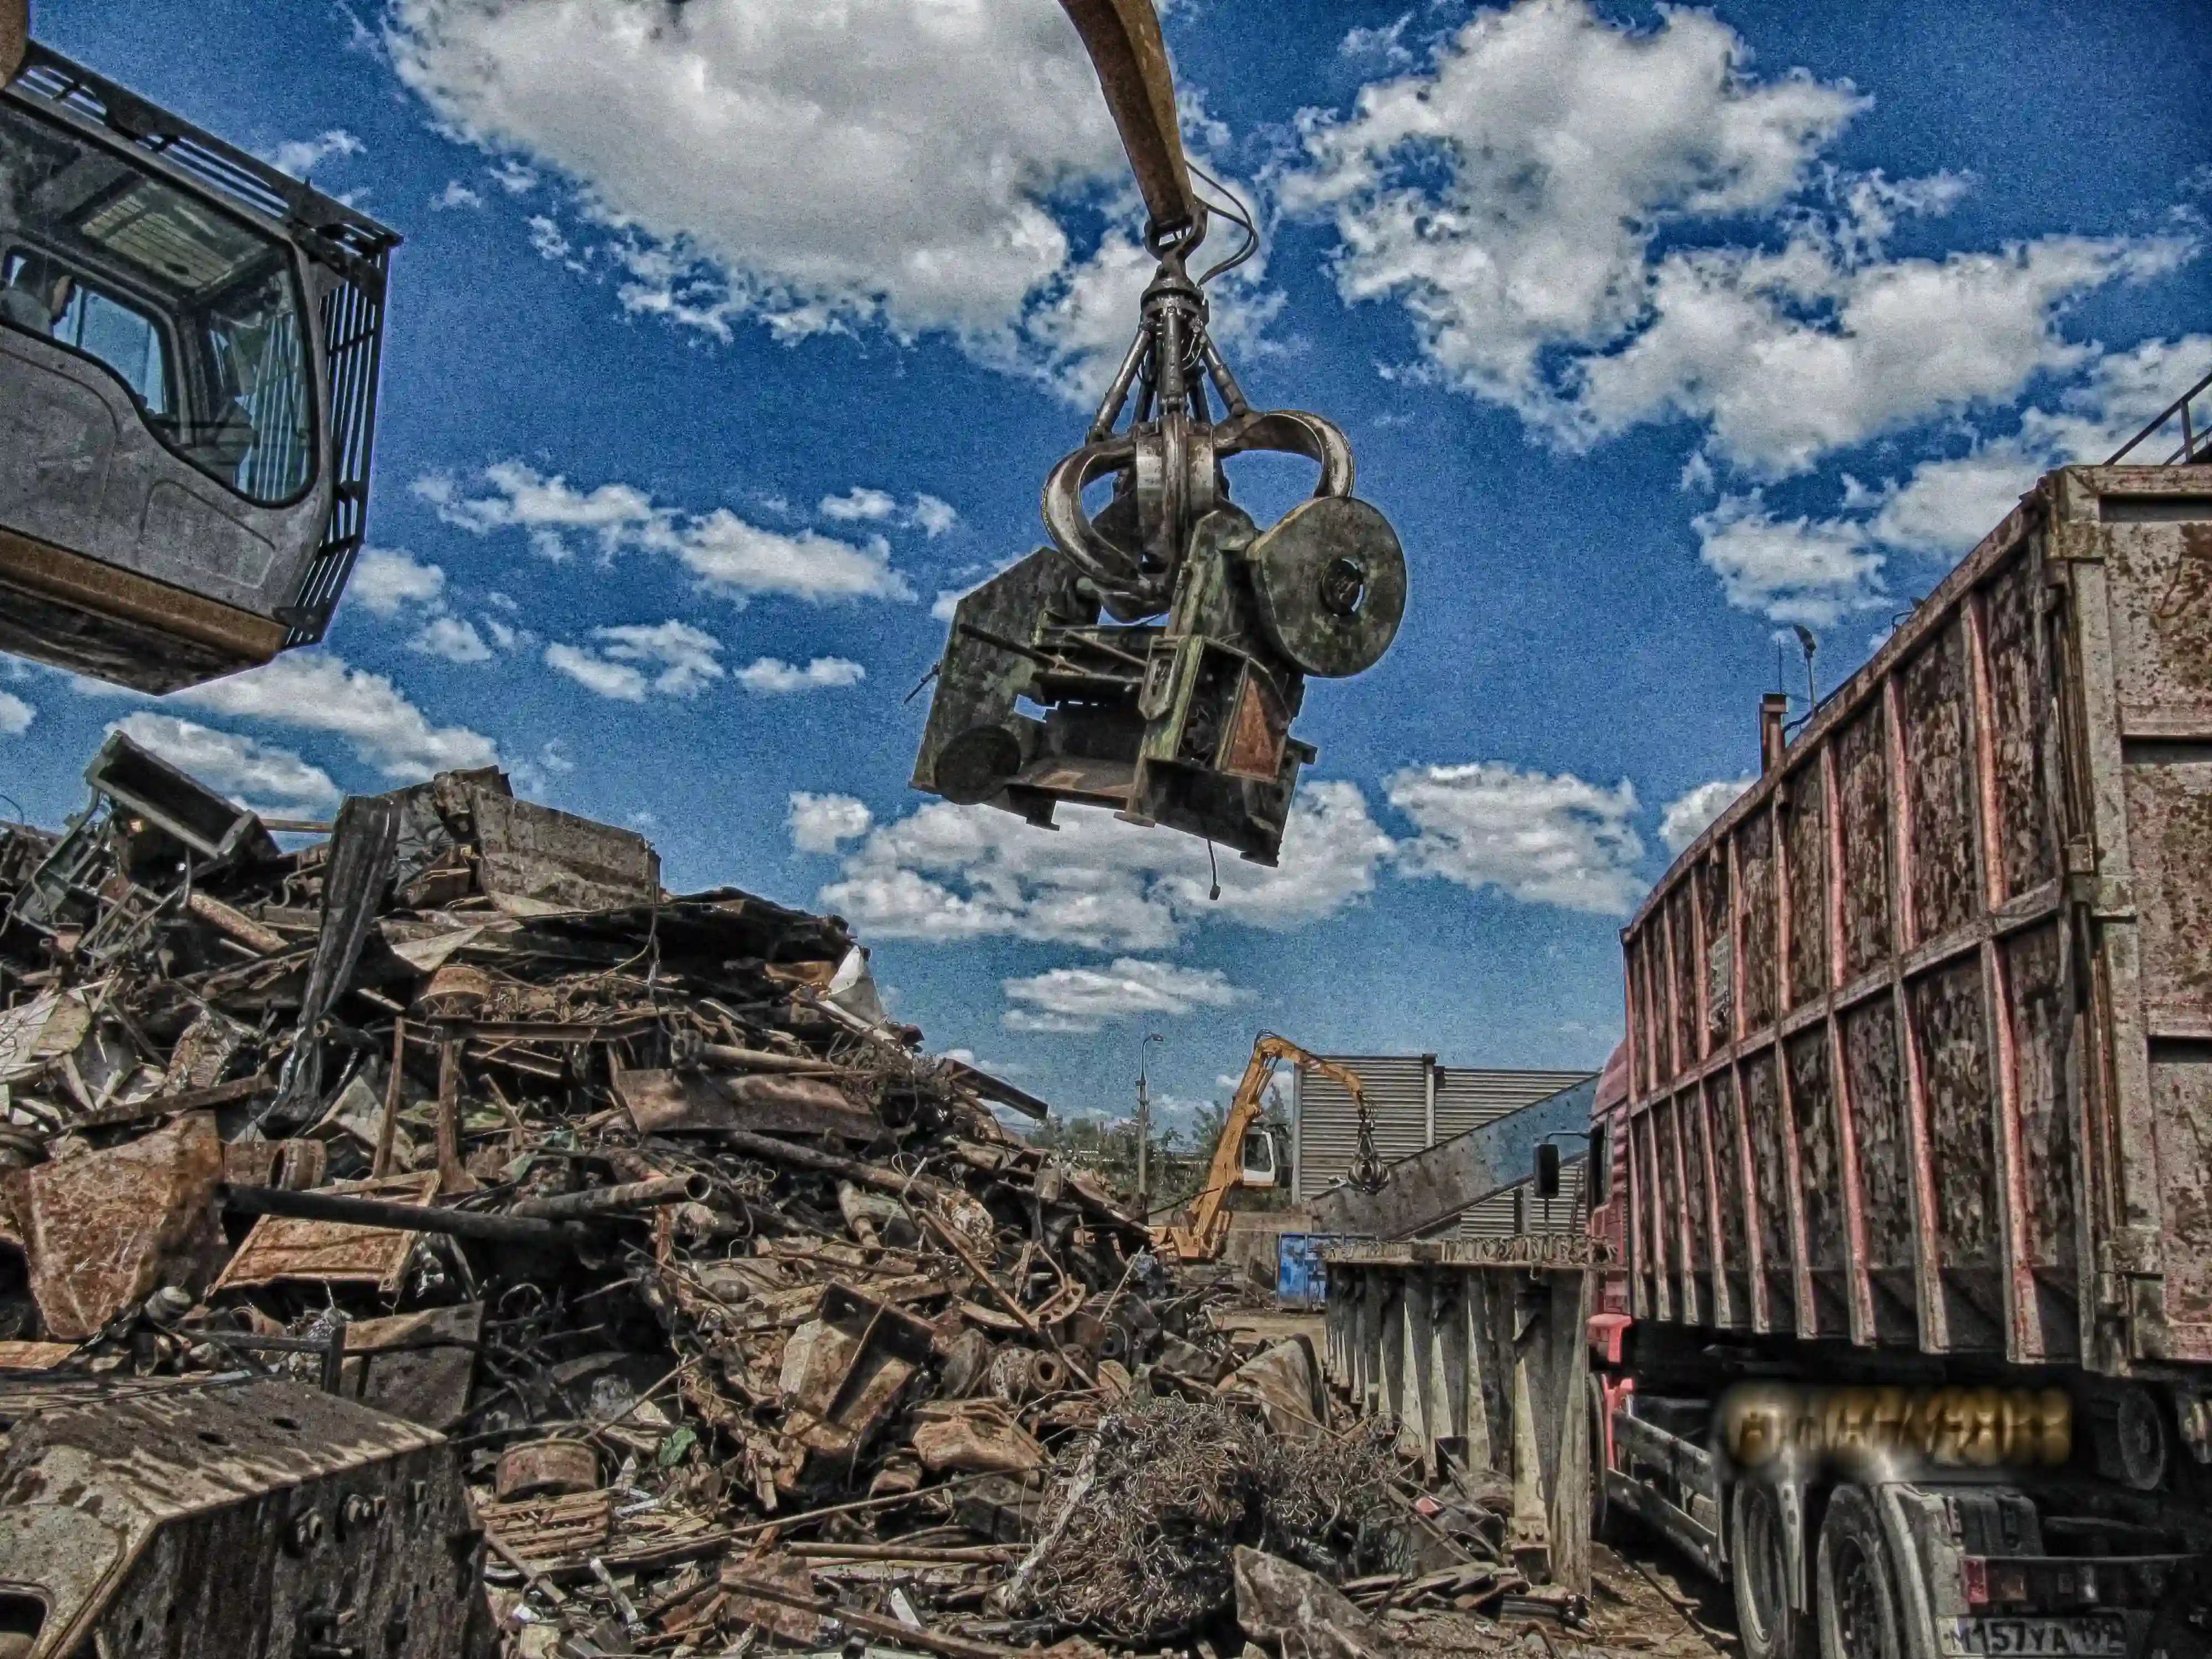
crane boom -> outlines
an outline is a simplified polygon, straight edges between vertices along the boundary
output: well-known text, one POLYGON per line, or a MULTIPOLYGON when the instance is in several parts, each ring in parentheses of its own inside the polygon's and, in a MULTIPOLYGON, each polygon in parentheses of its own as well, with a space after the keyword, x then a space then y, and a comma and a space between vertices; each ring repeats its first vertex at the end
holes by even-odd
POLYGON ((1285 1062, 1326 1078, 1345 1089, 1364 1115, 1364 1090, 1360 1079, 1350 1071, 1274 1033, 1259 1035, 1213 1151, 1206 1184, 1192 1203, 1188 1224, 1155 1229, 1154 1246, 1164 1256, 1185 1261, 1210 1261, 1219 1255, 1227 1231, 1226 1199, 1239 1182, 1243 1139, 1261 1115, 1263 1092, 1275 1066, 1285 1062))
POLYGON ((1152 220, 1148 239, 1157 250, 1165 245, 1196 241, 1204 224, 1204 213, 1194 195, 1181 139, 1173 82, 1153 0, 1060 0, 1094 65, 1152 220))

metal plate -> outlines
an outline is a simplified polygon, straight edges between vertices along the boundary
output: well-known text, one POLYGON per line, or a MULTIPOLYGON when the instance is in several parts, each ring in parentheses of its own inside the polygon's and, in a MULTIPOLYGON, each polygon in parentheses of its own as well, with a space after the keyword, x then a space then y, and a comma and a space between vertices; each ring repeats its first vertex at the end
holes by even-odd
POLYGON ((1302 503, 1262 536, 1249 553, 1261 621, 1272 642, 1299 669, 1311 675, 1336 678, 1362 672, 1379 660, 1394 639, 1404 613, 1407 575, 1402 547, 1381 511, 1355 498, 1319 498, 1302 503))

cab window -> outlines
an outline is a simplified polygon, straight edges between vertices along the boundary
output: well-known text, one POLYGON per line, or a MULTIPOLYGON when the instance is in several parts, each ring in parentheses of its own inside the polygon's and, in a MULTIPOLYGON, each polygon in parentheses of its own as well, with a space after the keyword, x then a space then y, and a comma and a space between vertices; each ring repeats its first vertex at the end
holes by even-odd
POLYGON ((4 280, 18 297, 0 316, 94 357, 117 374, 149 414, 165 416, 170 409, 168 353, 160 325, 144 309, 91 287, 20 250, 6 258, 4 280), (45 329, 40 329, 29 305, 39 304, 48 314, 45 329), (59 315, 52 315, 53 299, 64 295, 59 315))
POLYGON ((308 334, 289 246, 281 237, 134 166, 132 161, 19 108, 0 106, 0 243, 9 269, 0 272, 0 321, 100 362, 132 390, 149 430, 187 461, 255 503, 273 504, 295 498, 312 479, 318 454, 308 334))

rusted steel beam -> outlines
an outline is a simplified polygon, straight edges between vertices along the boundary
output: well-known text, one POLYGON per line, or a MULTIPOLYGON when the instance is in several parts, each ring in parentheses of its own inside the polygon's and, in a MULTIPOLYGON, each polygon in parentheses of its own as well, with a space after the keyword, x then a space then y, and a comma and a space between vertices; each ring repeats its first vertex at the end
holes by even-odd
POLYGON ((486 1243, 543 1244, 570 1243, 578 1237, 575 1230, 551 1220, 398 1203, 316 1192, 265 1188, 228 1186, 220 1190, 222 1206, 234 1213, 277 1216, 381 1229, 433 1232, 486 1243))
POLYGON ((628 1214, 668 1205, 687 1202, 703 1203, 712 1195, 713 1184, 705 1175, 694 1174, 638 1181, 578 1193, 522 1200, 508 1207, 508 1215, 554 1219, 628 1214))

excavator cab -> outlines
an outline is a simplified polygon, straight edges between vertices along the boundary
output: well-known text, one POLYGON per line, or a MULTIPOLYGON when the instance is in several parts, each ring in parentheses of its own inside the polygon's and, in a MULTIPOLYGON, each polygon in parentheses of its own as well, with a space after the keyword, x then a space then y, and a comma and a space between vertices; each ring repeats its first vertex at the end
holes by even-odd
POLYGON ((164 692, 269 661, 279 651, 321 639, 362 543, 392 230, 33 42, 0 94, 0 649, 149 692, 164 692))
POLYGON ((1270 1129, 1261 1127, 1248 1131, 1243 1137, 1241 1150, 1239 1179, 1242 1185, 1249 1188, 1271 1189, 1278 1184, 1278 1164, 1275 1137, 1270 1129))

